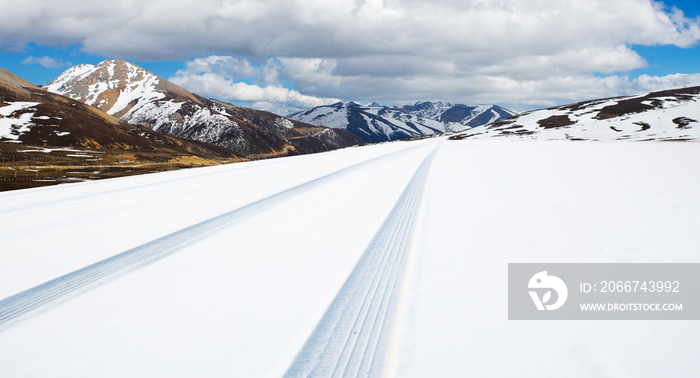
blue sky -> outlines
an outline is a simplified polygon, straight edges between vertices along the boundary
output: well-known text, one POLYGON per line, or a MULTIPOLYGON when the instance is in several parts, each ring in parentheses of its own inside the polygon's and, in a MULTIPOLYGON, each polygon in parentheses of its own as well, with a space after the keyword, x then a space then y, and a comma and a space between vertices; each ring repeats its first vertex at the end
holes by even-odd
MULTIPOLYGON (((95 64, 108 59, 120 59, 120 57, 103 56, 99 54, 83 52, 80 45, 76 45, 63 47, 59 46, 42 46, 31 42, 22 51, 0 51, 0 67, 37 85, 42 85, 55 78, 72 65, 83 64, 95 64), (24 62, 31 57, 48 57, 56 59, 57 65, 47 67, 35 62, 24 62)), ((136 61, 130 60, 131 62, 159 75, 166 78, 173 76, 177 70, 184 68, 184 61, 136 61)))
MULTIPOLYGON (((663 76, 678 73, 683 73, 687 74, 700 73, 700 51, 696 45, 688 48, 681 48, 673 45, 649 46, 636 45, 632 46, 633 50, 643 57, 648 63, 648 67, 632 70, 630 71, 630 75, 635 78, 643 74, 654 76, 663 76)), ((683 11, 685 15, 691 18, 696 18, 700 17, 700 1, 694 0, 686 0, 682 1, 665 1, 664 3, 669 7, 676 7, 683 11)))
POLYGON ((681 48, 673 45, 655 46, 643 46, 637 45, 631 47, 648 62, 648 67, 636 69, 630 71, 631 77, 637 77, 643 74, 654 76, 661 76, 678 73, 692 74, 693 73, 700 73, 700 51, 697 47, 681 48))
POLYGON ((443 100, 466 103, 497 103, 519 111, 593 98, 688 85, 700 85, 700 50, 699 1, 668 1, 656 4, 648 0, 579 0, 543 1, 538 7, 524 0, 487 1, 468 7, 450 1, 416 2, 412 7, 375 0, 353 3, 329 0, 327 6, 300 2, 259 1, 255 3, 218 0, 206 0, 199 6, 173 6, 162 0, 143 1, 143 9, 133 10, 130 2, 69 0, 62 8, 50 1, 28 0, 26 5, 0 0, 0 19, 0 67, 36 84, 47 83, 73 64, 95 64, 107 59, 123 59, 134 63, 199 94, 240 104, 283 112, 340 100, 399 104, 422 100, 443 100), (354 22, 352 29, 340 21, 351 18, 354 22), (684 19, 672 9, 681 9, 684 19), (485 19, 489 22, 469 28, 485 19), (37 7, 43 18, 37 20, 37 7), (446 25, 435 26, 435 19, 446 25))
MULTIPOLYGON (((41 46, 30 43, 24 51, 0 51, 0 67, 9 71, 37 85, 44 84, 53 79, 69 67, 69 63, 73 65, 84 63, 95 65, 106 59, 120 59, 120 57, 104 56, 98 54, 82 52, 79 45, 64 47, 41 46), (43 57, 48 56, 64 63, 56 67, 44 67, 36 63, 23 63, 28 57, 43 57)), ((630 70, 629 75, 634 78, 644 74, 652 76, 661 76, 678 73, 690 74, 695 73, 700 73, 700 48, 696 47, 682 48, 672 45, 652 46, 632 45, 632 49, 648 61, 648 67, 630 70)), ((167 78, 174 76, 177 71, 185 68, 185 61, 144 61, 128 60, 162 77, 167 78)), ((293 83, 285 83, 285 87, 292 87, 293 83)))

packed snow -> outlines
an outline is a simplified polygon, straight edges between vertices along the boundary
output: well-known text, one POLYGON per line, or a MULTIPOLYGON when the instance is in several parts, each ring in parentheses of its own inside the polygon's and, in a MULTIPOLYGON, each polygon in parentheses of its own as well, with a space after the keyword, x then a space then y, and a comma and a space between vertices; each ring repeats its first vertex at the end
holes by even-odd
POLYGON ((700 182, 700 151, 695 143, 528 141, 506 138, 451 140, 441 137, 426 140, 380 144, 325 153, 0 193, 0 370, 3 377, 166 377, 219 376, 252 377, 339 376, 454 377, 462 376, 695 377, 700 366, 696 353, 700 324, 689 321, 507 321, 507 264, 515 262, 700 262, 700 198, 696 195, 700 182), (6 310, 11 299, 26 304, 16 316, 6 310), (357 313, 363 324, 356 327, 345 315, 357 313), (378 295, 364 302, 358 290, 378 295), (379 281, 364 278, 375 270, 379 281))
POLYGON ((104 151, 84 150, 66 147, 67 148, 53 148, 41 147, 31 146, 30 149, 23 150, 19 150, 16 152, 33 153, 39 152, 46 153, 50 153, 56 151, 80 152, 99 153, 105 153, 104 151))

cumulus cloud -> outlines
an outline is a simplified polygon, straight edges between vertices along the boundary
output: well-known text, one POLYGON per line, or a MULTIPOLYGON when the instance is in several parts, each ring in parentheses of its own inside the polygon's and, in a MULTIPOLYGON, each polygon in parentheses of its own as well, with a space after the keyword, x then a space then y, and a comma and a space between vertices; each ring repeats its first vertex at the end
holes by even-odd
MULTIPOLYGON (((514 64, 507 68, 487 67, 468 75, 453 75, 448 68, 442 74, 407 76, 377 76, 370 78, 364 75, 342 75, 336 72, 337 62, 317 59, 269 59, 259 66, 228 56, 211 56, 186 62, 187 68, 179 71, 170 80, 193 92, 225 100, 255 102, 252 107, 284 114, 304 108, 339 102, 337 98, 302 95, 299 91, 282 88, 280 82, 292 82, 304 92, 333 93, 338 91, 353 93, 353 97, 386 102, 387 97, 393 103, 399 105, 412 103, 418 100, 445 100, 472 103, 497 103, 519 111, 533 108, 553 106, 581 100, 632 94, 686 86, 700 85, 700 74, 676 74, 664 76, 653 76, 643 75, 635 79, 622 75, 596 76, 578 66, 558 75, 529 71, 527 65, 537 65, 530 62, 514 64), (238 81, 244 79, 256 83, 265 83, 267 87, 238 81), (245 67, 245 75, 234 76, 241 72, 240 67, 245 67), (231 62, 231 68, 221 62, 231 62)), ((588 52, 564 53, 573 57, 569 62, 573 64, 577 56, 588 52)))
POLYGON ((323 98, 303 94, 298 91, 283 87, 278 80, 279 76, 276 64, 276 60, 272 59, 264 67, 257 67, 244 60, 240 60, 229 56, 207 56, 209 57, 195 59, 186 63, 186 68, 179 71, 169 80, 193 92, 206 96, 232 101, 254 102, 253 107, 259 109, 284 113, 305 108, 331 104, 341 100, 335 98, 323 98), (259 82, 264 82, 266 85, 251 84, 235 80, 250 79, 259 82))
POLYGON ((202 0, 195 2, 176 0, 151 0, 136 2, 129 0, 67 0, 59 2, 46 0, 0 1, 0 7, 9 11, 0 13, 0 48, 10 49, 27 42, 52 45, 81 44, 86 51, 114 58, 142 60, 171 60, 190 59, 186 71, 175 76, 180 83, 258 99, 253 101, 272 103, 285 96, 296 104, 307 104, 325 98, 402 101, 438 98, 455 101, 504 101, 521 104, 555 102, 565 98, 583 99, 590 94, 626 90, 638 84, 624 76, 627 71, 647 66, 645 60, 629 48, 633 45, 675 45, 686 49, 700 41, 700 25, 697 19, 689 19, 679 10, 651 0, 363 0, 202 0), (294 90, 284 89, 279 83, 293 83, 294 90))
POLYGON ((38 64, 46 68, 63 68, 71 65, 71 62, 63 62, 62 60, 49 57, 48 56, 38 57, 29 56, 22 61, 23 64, 38 64))
POLYGON ((629 92, 652 91, 656 91, 671 88, 690 86, 700 86, 700 74, 671 74, 673 75, 660 76, 662 77, 656 76, 642 75, 633 81, 632 82, 629 92))

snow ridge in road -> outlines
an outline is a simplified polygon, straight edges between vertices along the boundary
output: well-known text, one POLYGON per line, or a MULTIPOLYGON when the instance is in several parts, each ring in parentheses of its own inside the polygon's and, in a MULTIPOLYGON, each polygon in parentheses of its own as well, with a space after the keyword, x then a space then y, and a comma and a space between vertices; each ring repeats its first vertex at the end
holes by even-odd
POLYGON ((28 313, 62 299, 97 282, 156 261, 209 234, 244 218, 255 214, 290 198, 378 161, 417 148, 412 147, 369 159, 288 189, 175 232, 62 276, 6 298, 0 301, 0 328, 28 313))
POLYGON ((399 295, 406 287, 406 271, 416 219, 430 167, 439 146, 425 158, 412 177, 394 207, 365 251, 351 274, 286 373, 284 377, 379 377, 384 375, 390 362, 388 358, 392 341, 398 332, 395 321, 400 310, 399 295))

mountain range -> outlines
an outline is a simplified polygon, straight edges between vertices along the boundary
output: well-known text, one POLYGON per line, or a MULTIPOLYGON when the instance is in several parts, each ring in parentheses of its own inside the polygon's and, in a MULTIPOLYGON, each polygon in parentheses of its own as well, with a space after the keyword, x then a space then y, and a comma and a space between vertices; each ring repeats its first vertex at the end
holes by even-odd
POLYGON ((632 96, 601 99, 516 114, 497 105, 467 105, 425 101, 400 107, 390 107, 377 104, 362 105, 354 102, 343 102, 314 108, 283 117, 268 112, 241 107, 196 95, 138 66, 122 61, 109 60, 96 65, 80 65, 70 68, 42 89, 0 68, 0 139, 26 145, 153 150, 166 149, 173 154, 187 154, 217 158, 261 158, 322 151, 369 142, 378 142, 443 133, 452 134, 451 139, 505 137, 524 139, 617 140, 682 140, 697 139, 700 87, 674 89, 632 96))
POLYGON ((97 108, 128 123, 146 126, 155 131, 178 137, 205 142, 224 147, 240 155, 248 157, 267 157, 324 151, 358 144, 364 142, 348 131, 307 124, 263 111, 245 108, 219 101, 204 98, 188 91, 142 68, 128 62, 116 60, 108 60, 95 65, 82 64, 68 69, 57 78, 44 86, 47 91, 63 95, 97 108))
POLYGON ((442 102, 434 102, 425 101, 400 107, 383 106, 376 103, 364 105, 354 102, 340 102, 330 105, 321 106, 291 114, 288 118, 316 125, 322 125, 347 130, 368 142, 378 142, 430 135, 436 133, 455 131, 483 125, 513 116, 516 113, 496 105, 480 105, 472 106, 442 102))
POLYGON ((98 109, 69 98, 48 92, 0 68, 0 96, 2 100, 0 104, 0 140, 20 145, 52 146, 152 151, 159 150, 172 155, 184 154, 210 158, 226 158, 236 156, 232 151, 210 144, 171 137, 142 126, 127 123, 98 109))
POLYGON ((508 137, 521 139, 614 141, 619 140, 644 141, 659 140, 700 140, 700 87, 688 87, 641 94, 640 95, 593 100, 578 103, 522 113, 516 116, 487 125, 473 128, 453 135, 450 139, 508 137))

